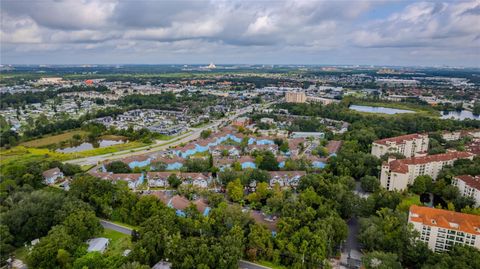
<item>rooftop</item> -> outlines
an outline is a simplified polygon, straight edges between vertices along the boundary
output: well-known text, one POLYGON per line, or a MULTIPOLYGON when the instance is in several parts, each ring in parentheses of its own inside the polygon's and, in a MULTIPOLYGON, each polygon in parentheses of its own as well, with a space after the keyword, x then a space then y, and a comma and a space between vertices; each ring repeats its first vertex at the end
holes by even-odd
POLYGON ((409 217, 409 221, 421 223, 425 225, 449 229, 457 230, 469 233, 471 234, 480 235, 480 216, 462 213, 441 209, 432 208, 414 205, 410 207, 409 217))
POLYGON ((411 134, 394 137, 377 140, 372 143, 379 144, 381 144, 386 145, 390 143, 394 143, 399 144, 405 143, 405 141, 407 141, 415 139, 419 139, 424 137, 428 137, 428 135, 424 134, 420 134, 414 133, 416 134, 411 134))
POLYGON ((463 181, 469 186, 475 189, 480 191, 480 176, 462 175, 458 176, 455 176, 455 179, 456 178, 463 181))

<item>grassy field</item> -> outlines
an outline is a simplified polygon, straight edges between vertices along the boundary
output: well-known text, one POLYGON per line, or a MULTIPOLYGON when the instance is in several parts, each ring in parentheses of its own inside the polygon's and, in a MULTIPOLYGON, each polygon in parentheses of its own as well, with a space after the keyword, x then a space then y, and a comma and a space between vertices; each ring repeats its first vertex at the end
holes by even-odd
POLYGON ((74 135, 78 135, 77 134, 82 136, 87 134, 87 132, 80 130, 72 130, 72 131, 57 135, 49 136, 29 141, 21 143, 20 145, 28 147, 42 147, 54 144, 71 139, 74 135))
POLYGON ((62 153, 50 150, 46 148, 33 148, 22 146, 18 146, 8 150, 0 150, 0 166, 11 162, 27 162, 32 160, 49 159, 61 161, 106 154, 113 153, 120 151, 133 149, 149 145, 144 143, 134 141, 129 143, 114 145, 109 147, 101 148, 74 153, 62 153))
POLYGON ((107 256, 109 254, 118 255, 122 255, 123 253, 126 249, 130 249, 130 251, 133 247, 130 236, 110 229, 104 229, 104 233, 100 236, 103 237, 110 239, 110 242, 106 252, 107 256))

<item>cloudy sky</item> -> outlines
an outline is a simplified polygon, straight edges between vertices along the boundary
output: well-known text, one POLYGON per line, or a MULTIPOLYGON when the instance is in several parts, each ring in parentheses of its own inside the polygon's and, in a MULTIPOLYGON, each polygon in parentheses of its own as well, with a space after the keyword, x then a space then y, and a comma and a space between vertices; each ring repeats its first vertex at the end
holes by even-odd
POLYGON ((0 0, 1 24, 0 35, 2 64, 138 64, 202 63, 331 64, 418 65, 480 66, 480 0, 466 1, 343 1, 287 0, 283 1, 245 0, 186 1, 182 0, 161 1, 149 0, 0 0))

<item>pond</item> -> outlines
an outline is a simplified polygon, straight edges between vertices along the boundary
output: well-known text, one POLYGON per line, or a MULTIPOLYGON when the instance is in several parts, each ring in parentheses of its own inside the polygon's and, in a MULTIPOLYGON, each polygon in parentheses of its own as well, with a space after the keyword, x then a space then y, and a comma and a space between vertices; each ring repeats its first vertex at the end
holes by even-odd
POLYGON ((480 120, 480 115, 475 115, 470 111, 466 110, 462 110, 460 111, 443 111, 442 114, 441 118, 444 119, 451 119, 460 120, 469 119, 480 120))
POLYGON ((114 145, 121 144, 128 142, 129 141, 121 140, 107 140, 103 139, 92 143, 88 142, 84 142, 76 146, 67 147, 58 149, 56 150, 57 152, 66 153, 80 152, 82 151, 89 150, 97 148, 102 148, 114 145))
POLYGON ((350 109, 361 112, 376 113, 387 114, 391 115, 396 114, 411 113, 415 113, 415 111, 402 109, 389 108, 385 107, 376 107, 370 106, 356 105, 352 105, 348 108, 350 109))

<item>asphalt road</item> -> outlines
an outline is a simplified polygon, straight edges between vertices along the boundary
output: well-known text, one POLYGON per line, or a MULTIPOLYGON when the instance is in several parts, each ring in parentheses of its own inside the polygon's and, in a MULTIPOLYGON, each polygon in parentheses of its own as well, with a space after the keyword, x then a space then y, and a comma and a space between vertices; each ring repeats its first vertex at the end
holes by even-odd
POLYGON ((270 269, 272 268, 268 267, 257 264, 242 260, 240 260, 239 263, 239 269, 270 269))
MULTIPOLYGON (((236 118, 243 114, 253 111, 253 105, 246 107, 235 111, 235 113, 229 116, 213 122, 200 128, 195 128, 190 131, 187 135, 179 136, 182 138, 174 138, 170 140, 164 141, 159 141, 155 144, 130 150, 121 151, 119 152, 76 159, 65 161, 65 163, 69 163, 79 165, 95 165, 102 161, 109 160, 119 159, 135 155, 140 155, 158 151, 166 150, 170 147, 174 147, 179 145, 183 143, 187 143, 191 141, 199 138, 202 131, 208 129, 218 128, 229 121, 231 121, 236 118)), ((267 107, 274 103, 274 102, 266 104, 262 107, 267 107)))
POLYGON ((117 231, 118 232, 129 235, 133 234, 132 233, 132 229, 104 220, 100 220, 101 225, 105 228, 117 231))

